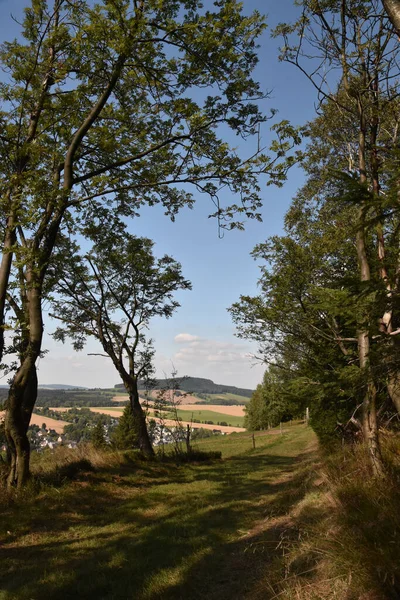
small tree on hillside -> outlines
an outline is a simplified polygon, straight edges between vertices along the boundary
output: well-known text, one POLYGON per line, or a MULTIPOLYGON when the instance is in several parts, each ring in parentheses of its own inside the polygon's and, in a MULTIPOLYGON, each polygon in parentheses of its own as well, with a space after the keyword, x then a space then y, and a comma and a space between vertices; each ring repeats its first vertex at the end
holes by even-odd
POLYGON ((129 395, 131 409, 136 421, 139 446, 146 454, 153 455, 153 450, 148 434, 145 415, 139 400, 138 379, 149 379, 153 371, 152 362, 154 352, 151 340, 147 341, 144 332, 153 317, 170 317, 179 305, 173 298, 173 293, 180 289, 191 289, 191 284, 181 274, 181 265, 168 255, 156 260, 152 252, 153 242, 145 238, 137 238, 124 231, 113 231, 108 235, 103 232, 98 236, 91 252, 77 262, 75 258, 69 265, 65 265, 64 250, 59 271, 55 270, 54 275, 58 280, 56 287, 58 296, 54 303, 54 316, 64 322, 65 326, 55 332, 55 338, 63 341, 67 336, 72 337, 76 349, 82 349, 88 336, 93 337, 100 342, 105 353, 112 361, 120 376, 129 395))
POLYGON ((91 435, 91 442, 95 448, 102 449, 106 447, 107 445, 104 432, 104 419, 99 418, 98 422, 92 430, 91 435))
POLYGON ((133 412, 130 404, 126 405, 126 406, 112 437, 112 442, 117 449, 123 450, 135 448, 139 448, 138 424, 133 412))

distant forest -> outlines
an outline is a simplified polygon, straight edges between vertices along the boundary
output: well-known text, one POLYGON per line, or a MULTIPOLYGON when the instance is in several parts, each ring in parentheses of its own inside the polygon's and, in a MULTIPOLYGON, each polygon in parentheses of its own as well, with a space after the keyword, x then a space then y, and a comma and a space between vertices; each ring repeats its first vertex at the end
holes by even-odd
MULTIPOLYGON (((77 407, 120 406, 120 404, 112 401, 115 392, 108 390, 95 389, 91 390, 84 390, 76 389, 72 390, 56 389, 46 389, 38 388, 38 395, 37 406, 44 407, 77 407)), ((0 403, 3 404, 8 398, 8 388, 2 388, 0 391, 0 403)))

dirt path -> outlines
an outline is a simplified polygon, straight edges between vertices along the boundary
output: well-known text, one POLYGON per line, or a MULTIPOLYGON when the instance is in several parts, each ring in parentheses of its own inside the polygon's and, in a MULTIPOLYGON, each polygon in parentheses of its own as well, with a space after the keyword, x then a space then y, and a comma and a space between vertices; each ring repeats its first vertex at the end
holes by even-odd
POLYGON ((294 511, 301 504, 307 491, 306 481, 315 470, 314 438, 310 429, 298 426, 285 436, 264 434, 258 437, 256 450, 252 450, 247 436, 227 436, 212 442, 206 439, 202 448, 221 448, 226 459, 192 464, 177 464, 173 461, 130 462, 125 458, 119 462, 118 455, 106 454, 104 464, 91 471, 75 472, 72 481, 64 478, 40 490, 40 505, 34 496, 12 506, 5 505, 0 523, 0 575, 3 597, 8 600, 98 598, 108 600, 272 600, 280 590, 277 581, 285 576, 283 555, 289 542, 299 534, 294 511))

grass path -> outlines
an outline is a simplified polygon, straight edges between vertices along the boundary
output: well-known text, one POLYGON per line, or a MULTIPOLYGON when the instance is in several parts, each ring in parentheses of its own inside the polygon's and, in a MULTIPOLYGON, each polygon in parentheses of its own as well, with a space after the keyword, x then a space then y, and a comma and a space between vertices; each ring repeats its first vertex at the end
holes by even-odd
POLYGON ((279 558, 283 541, 290 531, 287 521, 288 512, 303 498, 315 463, 315 439, 310 429, 298 426, 283 436, 257 436, 255 450, 249 448, 249 438, 239 435, 215 441, 223 453, 223 460, 205 464, 178 465, 170 463, 128 463, 99 468, 95 472, 81 473, 75 481, 52 487, 47 484, 37 497, 20 500, 18 504, 2 508, 0 527, 0 600, 76 599, 133 600, 241 600, 270 599, 273 593, 260 585, 272 563, 279 558))

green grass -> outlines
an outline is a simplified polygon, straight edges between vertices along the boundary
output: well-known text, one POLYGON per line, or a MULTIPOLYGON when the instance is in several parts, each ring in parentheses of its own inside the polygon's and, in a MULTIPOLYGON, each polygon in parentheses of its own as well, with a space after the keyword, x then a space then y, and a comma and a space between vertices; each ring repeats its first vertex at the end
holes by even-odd
MULTIPOLYGON (((56 452, 33 456, 36 483, 21 496, 0 498, 0 600, 74 599, 131 600, 288 600, 380 600, 399 597, 400 566, 398 559, 400 548, 399 486, 394 464, 391 480, 370 481, 360 448, 322 462, 313 432, 303 425, 294 425, 282 435, 277 432, 256 434, 254 450, 251 435, 244 433, 198 441, 194 446, 204 451, 222 451, 222 460, 188 464, 140 460, 134 453, 100 452, 88 446, 73 452, 61 447, 56 452)), ((400 443, 392 441, 391 456, 399 457, 400 443)))
POLYGON ((250 399, 249 397, 239 395, 230 393, 208 394, 200 394, 194 393, 193 395, 198 398, 198 403, 208 404, 227 405, 244 405, 248 403, 250 399))
MULTIPOLYGON (((51 598, 154 599, 177 600, 181 598, 202 599, 205 593, 210 598, 242 598, 250 582, 248 578, 254 561, 251 553, 245 552, 250 543, 244 536, 261 520, 284 512, 304 491, 301 480, 295 478, 299 456, 306 453, 313 435, 303 428, 286 436, 265 436, 254 451, 250 448, 249 437, 237 435, 233 441, 222 437, 212 445, 209 440, 196 444, 197 448, 222 450, 225 460, 206 463, 178 465, 171 463, 144 462, 124 463, 119 455, 109 454, 108 463, 97 462, 95 471, 81 472, 74 480, 61 485, 58 479, 50 486, 55 457, 50 458, 50 465, 43 464, 44 458, 37 455, 35 468, 44 482, 38 495, 32 494, 8 504, 3 501, 0 534, 3 549, 0 564, 0 596, 2 600, 51 598)), ((85 457, 92 461, 90 453, 84 452, 85 457)))

